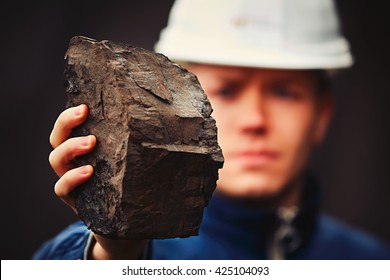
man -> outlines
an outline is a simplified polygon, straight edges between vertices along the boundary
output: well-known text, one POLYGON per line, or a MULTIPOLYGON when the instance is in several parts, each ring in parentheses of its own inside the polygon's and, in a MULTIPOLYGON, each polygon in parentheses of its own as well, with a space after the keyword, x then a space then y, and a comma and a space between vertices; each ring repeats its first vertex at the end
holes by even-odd
MULTIPOLYGON (((321 188, 315 177, 307 169, 308 160, 313 149, 322 141, 332 113, 332 98, 328 82, 328 71, 350 66, 352 61, 347 42, 340 34, 334 3, 329 0, 263 1, 237 0, 233 1, 215 0, 181 0, 174 3, 167 28, 162 31, 156 50, 177 61, 196 74, 212 105, 218 129, 218 137, 225 159, 224 168, 220 170, 217 188, 204 214, 199 236, 161 240, 116 241, 91 233, 81 222, 71 225, 56 237, 43 245, 33 258, 54 258, 67 259, 80 258, 103 259, 142 258, 167 259, 390 259, 390 249, 376 239, 320 213, 321 188)), ((93 172, 92 166, 74 167, 72 158, 90 152, 97 142, 93 135, 77 138, 69 138, 71 131, 85 120, 89 109, 84 105, 65 110, 58 118, 49 139, 54 149, 49 158, 51 165, 60 177, 55 187, 56 194, 75 210, 73 199, 69 194, 79 185, 89 179, 93 172)))

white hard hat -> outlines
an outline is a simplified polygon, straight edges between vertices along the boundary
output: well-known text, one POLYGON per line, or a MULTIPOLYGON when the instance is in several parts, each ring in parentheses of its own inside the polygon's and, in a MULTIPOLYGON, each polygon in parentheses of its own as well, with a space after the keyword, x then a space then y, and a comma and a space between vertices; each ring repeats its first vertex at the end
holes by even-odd
POLYGON ((270 68, 299 69, 331 69, 342 68, 351 66, 353 61, 347 40, 342 36, 336 8, 333 0, 176 0, 171 10, 167 27, 161 31, 159 40, 155 46, 155 51, 165 54, 172 60, 213 64, 270 68))

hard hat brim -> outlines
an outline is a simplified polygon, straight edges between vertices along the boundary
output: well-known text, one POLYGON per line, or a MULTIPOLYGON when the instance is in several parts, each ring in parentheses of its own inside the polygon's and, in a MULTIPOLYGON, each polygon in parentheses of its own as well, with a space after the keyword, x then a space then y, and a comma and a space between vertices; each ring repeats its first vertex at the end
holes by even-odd
POLYGON ((305 51, 304 47, 289 46, 287 45, 281 47, 269 48, 258 48, 254 49, 248 48, 244 49, 240 46, 236 47, 231 45, 227 46, 220 46, 204 44, 198 44, 206 40, 195 40, 193 38, 186 40, 183 36, 181 41, 170 40, 176 36, 168 36, 172 38, 165 38, 159 41, 155 46, 155 51, 163 54, 174 61, 179 61, 232 66, 254 67, 259 68, 299 69, 334 69, 350 67, 353 63, 353 59, 349 51, 347 42, 340 40, 332 45, 337 45, 334 49, 345 51, 333 53, 331 45, 327 51, 322 50, 317 53, 312 51, 314 48, 310 45, 310 51, 305 51))

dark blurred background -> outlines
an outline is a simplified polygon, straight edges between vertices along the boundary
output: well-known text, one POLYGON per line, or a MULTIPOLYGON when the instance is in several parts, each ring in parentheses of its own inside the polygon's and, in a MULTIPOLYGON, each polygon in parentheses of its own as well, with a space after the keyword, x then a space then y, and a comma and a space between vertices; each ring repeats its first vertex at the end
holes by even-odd
MULTIPOLYGON (((51 150, 48 139, 55 120, 61 111, 65 108, 66 96, 63 83, 64 56, 70 38, 75 35, 83 35, 99 40, 106 39, 151 49, 158 38, 159 32, 166 24, 172 0, 112 1, 58 1, 56 7, 42 7, 31 4, 27 6, 18 6, 14 3, 1 11, 1 49, 0 53, 1 69, 0 117, 1 133, 1 245, 0 249, 1 259, 30 259, 34 251, 43 243, 78 217, 54 195, 53 187, 57 179, 48 162, 48 156, 51 150)), ((390 134, 389 119, 389 66, 390 60, 389 21, 386 8, 377 1, 338 0, 337 4, 344 33, 350 42, 356 63, 353 67, 334 78, 334 87, 336 94, 336 111, 323 147, 316 153, 312 165, 324 182, 324 211, 334 215, 347 222, 390 242, 390 174, 388 170, 390 134)))

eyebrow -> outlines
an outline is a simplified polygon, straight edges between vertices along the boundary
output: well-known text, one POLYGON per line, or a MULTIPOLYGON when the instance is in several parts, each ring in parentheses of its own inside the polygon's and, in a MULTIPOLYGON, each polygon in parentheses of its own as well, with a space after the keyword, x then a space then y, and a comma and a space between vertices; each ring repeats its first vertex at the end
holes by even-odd
POLYGON ((239 72, 237 71, 236 73, 232 72, 228 73, 219 73, 215 74, 215 78, 216 78, 225 82, 237 82, 241 80, 245 79, 249 76, 245 73, 239 72))

